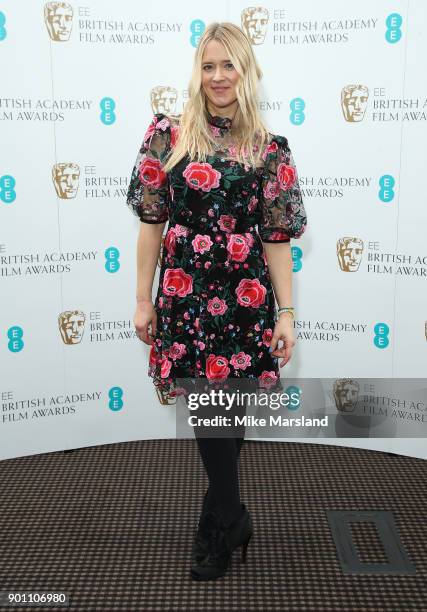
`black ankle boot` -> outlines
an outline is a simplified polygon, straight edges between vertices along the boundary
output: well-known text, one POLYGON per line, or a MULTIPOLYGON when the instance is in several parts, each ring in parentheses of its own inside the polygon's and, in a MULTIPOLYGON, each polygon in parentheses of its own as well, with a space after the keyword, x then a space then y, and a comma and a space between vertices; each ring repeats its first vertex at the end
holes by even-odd
POLYGON ((248 543, 253 533, 253 527, 252 520, 246 506, 242 502, 241 507, 241 514, 227 527, 216 512, 211 515, 213 524, 210 533, 210 541, 208 547, 208 554, 203 557, 193 561, 191 569, 191 574, 194 580, 209 580, 218 578, 227 572, 233 551, 238 547, 242 545, 242 552, 241 561, 245 563, 248 543))
POLYGON ((217 520, 215 508, 210 508, 207 503, 208 489, 205 494, 203 502, 196 535, 195 536, 192 548, 192 563, 197 566, 208 553, 209 551, 210 536, 216 524, 217 520))

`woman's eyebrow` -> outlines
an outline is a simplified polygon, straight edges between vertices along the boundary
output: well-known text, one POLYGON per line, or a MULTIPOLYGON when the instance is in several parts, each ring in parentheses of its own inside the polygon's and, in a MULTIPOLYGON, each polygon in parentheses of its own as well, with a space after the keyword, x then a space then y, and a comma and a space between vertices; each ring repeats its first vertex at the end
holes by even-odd
MULTIPOLYGON (((204 65, 205 64, 215 63, 216 62, 210 61, 205 61, 201 63, 204 65)), ((224 59, 226 60, 222 60, 222 62, 229 62, 232 60, 228 59, 224 59)))

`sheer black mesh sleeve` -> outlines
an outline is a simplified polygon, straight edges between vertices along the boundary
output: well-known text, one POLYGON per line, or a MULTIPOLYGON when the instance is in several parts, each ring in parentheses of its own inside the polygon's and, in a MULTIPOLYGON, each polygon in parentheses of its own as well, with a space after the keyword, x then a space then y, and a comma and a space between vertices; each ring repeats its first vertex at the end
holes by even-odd
POLYGON ((275 135, 268 146, 266 155, 261 196, 261 203, 262 220, 258 227, 259 236, 263 242, 289 242, 291 238, 299 238, 305 231, 307 224, 307 217, 303 202, 296 168, 291 150, 285 137, 275 135))
POLYGON ((171 127, 170 120, 162 113, 156 113, 147 129, 133 168, 127 194, 127 205, 142 222, 151 223, 162 223, 167 221, 169 217, 169 206, 170 198, 168 177, 163 168, 163 160, 170 150, 171 136, 171 127))

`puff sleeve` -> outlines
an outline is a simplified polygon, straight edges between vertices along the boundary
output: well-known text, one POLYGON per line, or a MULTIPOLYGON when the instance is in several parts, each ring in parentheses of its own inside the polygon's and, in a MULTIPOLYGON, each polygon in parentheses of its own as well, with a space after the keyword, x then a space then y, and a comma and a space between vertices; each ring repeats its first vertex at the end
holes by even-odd
POLYGON ((169 118, 162 113, 156 113, 147 129, 133 168, 127 194, 127 205, 142 223, 162 223, 167 221, 169 217, 169 205, 170 197, 168 176, 163 170, 163 161, 170 150, 171 138, 171 126, 169 118))
POLYGON ((260 196, 261 219, 258 225, 258 231, 262 241, 268 243, 278 243, 289 242, 291 238, 299 238, 305 231, 307 224, 307 217, 303 202, 296 168, 291 150, 285 137, 274 135, 263 155, 265 163, 260 196))

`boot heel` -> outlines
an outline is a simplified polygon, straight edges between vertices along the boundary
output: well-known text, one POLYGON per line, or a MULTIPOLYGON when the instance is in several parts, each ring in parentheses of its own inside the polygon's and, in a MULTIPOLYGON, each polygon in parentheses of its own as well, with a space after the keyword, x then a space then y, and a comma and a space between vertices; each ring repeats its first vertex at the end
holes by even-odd
POLYGON ((248 544, 250 540, 252 534, 250 534, 246 541, 242 544, 241 557, 241 563, 246 563, 247 551, 248 544))

